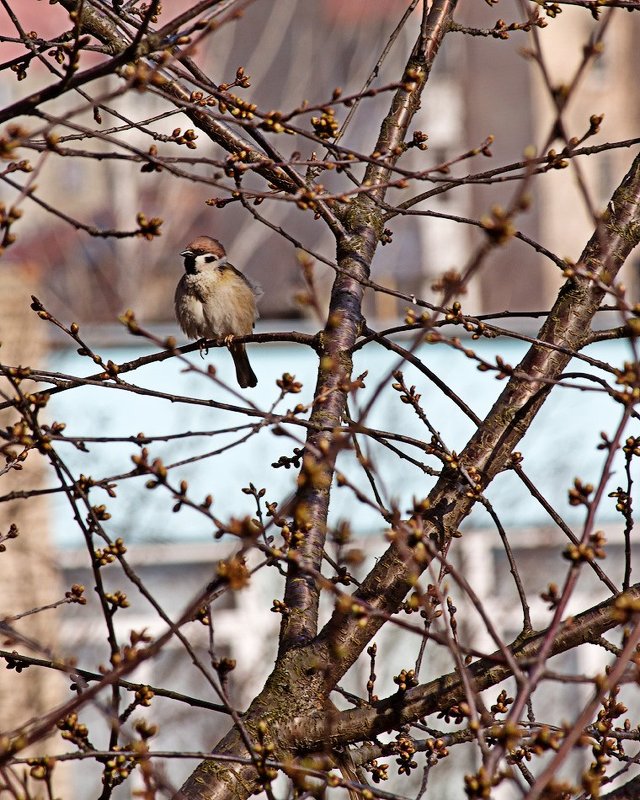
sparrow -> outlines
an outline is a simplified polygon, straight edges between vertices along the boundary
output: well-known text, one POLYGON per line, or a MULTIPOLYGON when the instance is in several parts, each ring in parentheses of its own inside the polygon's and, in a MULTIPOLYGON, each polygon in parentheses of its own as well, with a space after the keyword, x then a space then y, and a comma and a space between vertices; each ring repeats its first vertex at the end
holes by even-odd
POLYGON ((227 261, 226 251, 220 242, 207 236, 198 236, 180 254, 184 259, 185 274, 181 277, 175 292, 175 312, 180 327, 187 336, 194 339, 224 338, 234 362, 238 384, 243 388, 256 386, 257 379, 250 365, 244 344, 234 343, 233 337, 250 335, 258 316, 256 301, 263 291, 227 261))

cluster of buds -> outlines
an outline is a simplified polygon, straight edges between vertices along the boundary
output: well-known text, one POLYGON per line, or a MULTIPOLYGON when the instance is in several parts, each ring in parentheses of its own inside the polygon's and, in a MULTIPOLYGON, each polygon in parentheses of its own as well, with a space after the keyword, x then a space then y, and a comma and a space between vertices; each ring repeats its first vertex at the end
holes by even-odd
POLYGON ((73 743, 81 750, 88 750, 92 749, 89 739, 89 734, 87 726, 79 721, 78 715, 73 711, 65 717, 57 722, 57 727, 61 732, 62 738, 73 743))
POLYGON ((563 731, 555 731, 546 726, 542 726, 526 743, 526 758, 530 761, 531 755, 540 756, 547 752, 557 752, 562 744, 564 737, 563 731))
POLYGON ((616 380, 616 384, 622 386, 627 390, 623 393, 618 393, 618 398, 630 404, 635 404, 640 398, 640 365, 636 362, 625 362, 622 369, 615 369, 616 380))
POLYGON ((508 720, 503 723, 490 726, 486 732, 487 740, 488 744, 500 743, 506 751, 512 751, 519 743, 523 736, 523 729, 516 723, 508 720))
POLYGON ((285 549, 288 557, 292 557, 304 542, 306 534, 311 529, 311 523, 302 522, 297 524, 295 521, 287 521, 280 526, 285 549))
POLYGON ((149 463, 149 453, 148 448, 143 447, 140 452, 133 455, 130 460, 135 464, 137 474, 152 474, 156 480, 150 480, 145 484, 147 489, 155 489, 158 485, 166 483, 168 472, 161 459, 157 458, 152 461, 154 462, 149 463))
POLYGON ((257 762, 256 767, 258 774, 258 782, 263 789, 270 789, 271 783, 277 776, 277 770, 267 764, 267 761, 273 757, 275 751, 275 747, 268 739, 268 726, 266 722, 262 720, 257 724, 257 735, 258 741, 254 746, 254 750, 257 756, 257 762))
POLYGON ((282 122, 283 113, 277 110, 272 110, 265 115, 263 120, 260 124, 259 127, 271 133, 278 133, 289 132, 282 122))
POLYGON ((87 518, 87 522, 91 525, 95 520, 100 521, 107 521, 111 518, 111 514, 107 511, 107 507, 103 504, 91 506, 91 514, 87 518))
POLYGON ((463 721, 471 715, 471 710, 469 706, 465 701, 460 703, 451 705, 449 708, 441 710, 438 714, 438 719, 443 718, 448 725, 453 720, 456 725, 460 725, 463 721))
POLYGON ((211 95, 206 95, 200 91, 193 91, 190 96, 190 103, 202 107, 216 107, 217 101, 215 97, 211 95))
POLYGON ((633 456, 640 456, 640 436, 636 437, 631 436, 626 439, 625 444, 623 447, 623 451, 629 460, 633 456))
POLYGON ((156 5, 155 11, 149 18, 149 12, 152 5, 151 3, 142 2, 139 6, 132 7, 130 13, 143 19, 149 19, 149 22, 156 23, 163 10, 162 3, 158 2, 156 5))
POLYGON ((13 651, 11 655, 7 655, 3 656, 6 662, 6 670, 15 670, 16 673, 19 674, 30 666, 29 663, 21 658, 17 651, 13 651))
POLYGON ((123 609, 129 607, 130 603, 125 592, 117 590, 112 593, 105 593, 104 595, 105 601, 112 606, 112 614, 117 608, 123 609))
POLYGON ((94 553, 95 560, 98 567, 101 567, 113 562, 118 556, 126 553, 126 547, 121 537, 119 537, 112 543, 111 543, 102 549, 96 549, 94 553))
POLYGON ((13 206, 7 208, 4 203, 0 203, 0 230, 4 231, 2 240, 0 243, 0 255, 4 249, 14 243, 16 239, 15 235, 11 231, 12 226, 22 215, 22 210, 13 206))
POLYGON ((543 9, 548 17, 553 18, 557 16, 562 12, 562 8, 560 4, 555 2, 549 2, 548 0, 544 0, 541 4, 543 9))
POLYGON ((487 800, 491 797, 493 785, 494 787, 500 778, 493 779, 484 767, 480 767, 477 773, 473 774, 468 774, 464 776, 465 792, 468 797, 472 800, 487 800))
POLYGON ((634 596, 628 593, 624 593, 617 598, 614 605, 615 610, 614 615, 617 621, 623 624, 628 623, 634 617, 640 613, 640 598, 634 596))
POLYGON ((416 90, 419 81, 426 76, 425 75, 424 70, 414 66, 412 66, 407 68, 403 77, 403 89, 408 92, 412 92, 416 90))
POLYGON ((276 380, 276 384, 283 394, 295 394, 300 393, 304 385, 298 381, 296 381, 295 376, 285 371, 282 376, 282 377, 276 380))
POLYGON ((460 272, 454 269, 449 269, 442 274, 430 285, 433 291, 442 293, 448 297, 452 295, 461 295, 466 294, 467 290, 463 277, 460 272))
POLYGON ((554 149, 552 148, 548 150, 546 157, 547 159, 547 164, 549 168, 558 170, 565 169, 569 163, 567 159, 563 157, 563 153, 559 153, 554 149))
POLYGON ((56 762, 55 758, 49 757, 41 757, 39 758, 29 758, 26 763, 30 766, 29 775, 35 780, 43 780, 50 781, 56 762))
POLYGON ((27 61, 20 61, 10 67, 15 74, 18 81, 21 81, 27 78, 27 71, 29 64, 27 61))
POLYGON ((421 616, 426 620, 431 621, 436 619, 442 616, 441 602, 439 594, 435 586, 430 583, 425 594, 420 594, 414 591, 403 605, 403 610, 409 614, 419 611, 421 616))
POLYGON ((189 149, 196 149, 195 141, 198 137, 198 136, 193 129, 188 129, 183 132, 180 127, 174 129, 168 139, 170 141, 176 144, 185 146, 189 149))
POLYGON ((418 393, 415 386, 407 387, 401 374, 398 370, 393 377, 397 380, 392 384, 392 388, 397 391, 400 395, 401 402, 417 407, 421 398, 421 394, 418 393))
POLYGON ((591 563, 597 558, 603 559, 607 556, 604 547, 606 543, 606 539, 603 531, 597 531, 589 537, 589 542, 581 542, 577 544, 570 543, 563 553, 563 557, 574 563, 591 563))
POLYGON ((270 465, 274 468, 284 467, 285 469, 289 469, 292 467, 299 468, 301 459, 304 453, 304 448, 300 447, 293 448, 293 456, 282 456, 270 465))
POLYGON ((335 606, 336 611, 346 616, 350 616, 355 619, 360 627, 365 626, 369 617, 369 609, 365 604, 352 599, 351 595, 341 594, 337 598, 335 606))
POLYGON ((516 234, 516 229, 509 214, 499 206, 492 207, 490 216, 484 216, 481 220, 481 224, 486 234, 492 243, 496 245, 503 245, 516 234))
POLYGON ((24 139, 28 137, 28 131, 20 126, 15 124, 8 125, 0 138, 0 158, 6 160, 15 160, 15 150, 22 145, 24 139))
POLYGON ((555 583, 552 582, 548 584, 547 589, 540 594, 541 599, 547 603, 550 610, 557 608, 561 598, 560 599, 559 586, 555 583))
POLYGON ((594 486, 589 483, 585 484, 577 477, 574 481, 574 486, 569 490, 568 495, 569 504, 573 506, 584 505, 589 506, 589 496, 594 492, 594 486))
POLYGON ((396 762, 398 765, 398 773, 409 776, 412 770, 417 768, 417 762, 413 759, 416 749, 412 740, 407 736, 401 733, 397 737, 396 742, 394 745, 394 750, 398 756, 396 762))
MULTIPOLYGON (((146 645, 152 640, 145 628, 139 631, 131 630, 129 634, 130 643, 122 646, 120 650, 112 653, 110 659, 112 667, 116 668, 124 663, 138 662, 140 655, 140 645, 146 645)), ((104 674, 108 671, 102 666, 98 669, 104 674)))
POLYGON ((87 601, 86 597, 84 595, 85 589, 84 585, 80 584, 73 584, 70 589, 71 590, 65 592, 65 598, 69 603, 73 603, 82 605, 86 605, 87 601))
MULTIPOLYGON (((324 187, 320 184, 316 184, 314 188, 306 187, 300 188, 295 196, 297 207, 301 210, 308 210, 306 209, 316 210, 318 197, 323 193, 324 187)), ((328 206, 332 204, 331 202, 327 201, 328 206)))
POLYGON ((154 238, 161 235, 160 228, 163 223, 162 218, 154 217, 149 220, 143 212, 139 212, 136 216, 136 220, 138 225, 138 229, 135 234, 150 241, 154 238))
POLYGON ((398 686, 398 691, 402 693, 406 692, 410 688, 414 687, 418 685, 418 679, 413 669, 405 670, 407 669, 402 669, 400 673, 393 678, 394 683, 398 686))
POLYGON ((382 781, 388 780, 388 773, 389 765, 384 763, 380 764, 375 760, 369 763, 371 764, 365 765, 365 769, 369 772, 374 783, 378 784, 382 781))
POLYGON ((416 308, 408 307, 405 312, 404 323, 410 325, 418 325, 427 326, 431 320, 431 316, 428 311, 424 311, 419 314, 416 308))
MULTIPOLYGON (((247 166, 253 162, 253 155, 249 150, 241 149, 229 154, 225 160, 224 171, 226 176, 238 180, 240 180, 245 171, 250 167, 247 166)), ((241 196, 236 192, 231 193, 232 198, 241 196)), ((216 206, 220 203, 225 201, 216 201, 216 206)))
POLYGON ((237 68, 235 78, 232 84, 222 83, 217 87, 221 91, 226 91, 234 86, 238 86, 245 89, 250 87, 250 76, 246 75, 244 68, 241 66, 237 68))
POLYGON ((425 743, 425 752, 430 756, 435 756, 436 760, 441 760, 449 755, 448 747, 447 749, 444 739, 440 738, 436 739, 428 739, 425 743))
POLYGON ((322 111, 321 117, 311 117, 311 124, 318 138, 325 140, 335 137, 339 129, 339 123, 335 116, 335 112, 333 108, 327 108, 322 111))
POLYGON ((414 147, 422 151, 429 149, 427 143, 429 136, 421 130, 417 130, 413 132, 411 141, 406 144, 407 148, 414 147))
POLYGON ((12 522, 6 534, 0 535, 0 553, 5 552, 6 550, 6 545, 4 545, 4 541, 17 538, 19 535, 19 530, 15 524, 12 522))
POLYGON ((227 93, 225 100, 218 99, 218 107, 221 113, 229 112, 235 118, 243 120, 252 120, 257 107, 256 104, 247 101, 231 93, 227 93))
POLYGON ((474 340, 478 340, 482 337, 490 339, 496 338, 497 334, 496 332, 490 329, 481 321, 477 321, 465 320, 463 324, 464 329, 471 334, 471 338, 474 340))
POLYGON ((284 616, 288 616, 290 613, 288 606, 282 601, 278 599, 274 599, 272 603, 271 612, 281 614, 284 616))
MULTIPOLYGON (((102 759, 97 759, 103 761, 103 773, 102 780, 104 785, 111 788, 120 785, 128 778, 135 767, 137 759, 130 755, 118 754, 102 759)), ((116 744, 113 749, 116 751, 122 748, 116 744)), ((129 749, 130 745, 125 748, 129 749)))
POLYGON ((245 561, 243 557, 236 555, 228 559, 219 561, 217 567, 217 578, 229 586, 232 590, 238 590, 247 586, 249 582, 250 574, 245 561))
POLYGON ((141 685, 136 689, 135 696, 135 702, 137 706, 149 707, 154 697, 154 693, 152 689, 147 685, 141 685))
POLYGON ((225 534, 229 534, 243 540, 254 542, 263 530, 261 523, 256 519, 246 514, 245 516, 240 518, 232 517, 229 521, 224 524, 220 524, 216 532, 215 536, 218 540, 225 534))

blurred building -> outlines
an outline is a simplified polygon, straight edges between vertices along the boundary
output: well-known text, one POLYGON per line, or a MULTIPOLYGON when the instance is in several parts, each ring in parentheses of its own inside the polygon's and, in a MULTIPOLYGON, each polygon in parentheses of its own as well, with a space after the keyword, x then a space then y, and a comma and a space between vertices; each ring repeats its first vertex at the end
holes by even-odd
MULTIPOLYGON (((31 449, 22 463, 9 462, 3 449, 0 459, 0 536, 3 543, 0 555, 0 647, 5 653, 17 650, 23 654, 47 660, 57 656, 60 643, 55 611, 38 609, 64 599, 63 583, 56 555, 50 506, 46 494, 27 498, 29 488, 41 488, 46 481, 47 462, 37 450, 31 449), (16 538, 4 538, 14 525, 16 538)), ((30 295, 38 284, 27 270, 0 271, 0 364, 27 367, 43 363, 47 356, 48 346, 46 325, 29 309, 30 295)), ((2 733, 8 733, 15 727, 43 715, 62 700, 66 682, 64 676, 53 671, 35 668, 25 673, 9 667, 6 660, 0 660, 0 707, 2 711, 2 733)), ((19 412, 9 409, 0 411, 0 429, 10 429, 21 420, 19 412)), ((8 379, 0 373, 0 401, 16 397, 16 391, 8 379)), ((23 391, 33 391, 33 383, 25 382, 22 386, 23 391)), ((59 751, 60 747, 48 741, 46 746, 59 751)), ((20 454, 18 446, 11 448, 15 456, 20 454)), ((0 437, 0 447, 7 441, 0 437)))
MULTIPOLYGON (((553 134, 556 110, 545 86, 537 60, 527 54, 537 52, 531 41, 520 33, 512 33, 509 41, 465 37, 465 71, 461 85, 464 91, 465 127, 469 144, 480 142, 490 133, 496 136, 493 160, 484 162, 487 169, 522 160, 525 148, 533 145, 537 153, 545 154, 544 145, 561 153, 565 142, 553 134)), ((594 229, 592 213, 603 211, 613 191, 628 170, 639 146, 635 144, 576 158, 567 169, 555 170, 534 178, 528 190, 534 199, 530 210, 516 221, 522 231, 558 256, 576 261, 594 229), (579 186, 579 177, 588 191, 588 202, 579 186)), ((640 88, 635 76, 640 68, 640 52, 636 45, 640 31, 640 18, 622 10, 614 10, 614 14, 600 16, 609 19, 601 51, 583 70, 561 118, 567 137, 581 138, 589 129, 591 115, 605 114, 599 134, 585 140, 585 148, 609 142, 637 139, 640 128, 640 88)), ((548 308, 563 279, 557 266, 521 242, 513 241, 491 254, 480 281, 481 305, 487 310, 548 308)), ((602 26, 582 9, 562 6, 562 12, 537 34, 549 83, 560 95, 572 84, 583 59, 584 48, 594 41, 602 26)), ((510 183, 488 187, 476 184, 471 187, 473 216, 482 216, 494 202, 506 207, 517 189, 510 183)), ((481 3, 462 5, 461 20, 484 29, 493 27, 498 10, 481 3)), ((637 254, 631 256, 621 276, 637 303, 640 287, 640 262, 637 254)))
MULTIPOLYGON (((254 220, 236 202, 217 210, 204 203, 221 190, 161 173, 145 173, 129 162, 30 153, 34 165, 43 160, 37 182, 40 197, 84 222, 106 228, 134 229, 136 212, 163 217, 162 236, 154 241, 92 238, 24 201, 25 216, 16 227, 18 242, 9 252, 18 260, 41 265, 49 301, 68 318, 108 322, 128 306, 146 320, 170 319, 173 290, 181 267, 177 253, 194 234, 209 233, 223 239, 231 258, 266 288, 261 308, 265 317, 294 317, 303 313, 293 298, 302 284, 294 246, 254 220)), ((241 20, 226 24, 195 50, 194 58, 217 80, 232 80, 239 65, 251 76, 251 88, 244 93, 262 109, 293 109, 306 99, 314 105, 329 98, 335 86, 350 94, 361 88, 407 5, 403 0, 300 3, 294 0, 250 4, 241 20)), ((494 134, 493 159, 478 156, 452 166, 450 176, 459 177, 520 161, 526 147, 544 148, 555 116, 536 63, 521 53, 532 44, 526 33, 514 32, 508 41, 452 33, 447 36, 413 127, 429 135, 427 152, 410 151, 401 163, 408 168, 423 169, 447 162, 494 134)), ((613 9, 603 51, 585 73, 562 118, 568 136, 581 136, 588 128, 590 114, 606 113, 602 131, 585 143, 591 145, 636 136, 640 114, 637 41, 640 25, 635 15, 613 9)), ((393 219, 394 243, 378 250, 373 267, 374 280, 403 292, 435 300, 430 284, 446 270, 464 267, 483 235, 477 229, 439 218, 410 216, 393 219)), ((548 307, 559 282, 558 267, 527 245, 515 240, 491 253, 469 288, 467 308, 478 311, 548 307)), ((577 259, 594 226, 577 184, 574 167, 534 178, 529 188, 533 205, 516 221, 524 233, 562 257, 577 259)), ((565 9, 540 35, 552 85, 568 84, 597 25, 583 9, 565 9)), ((145 120, 147 129, 162 134, 191 125, 180 113, 153 122, 168 106, 150 93, 114 96, 120 84, 113 79, 91 87, 93 96, 103 100, 101 130, 111 130, 130 119, 145 120)), ((496 203, 507 207, 517 190, 514 182, 487 185, 475 183, 436 196, 414 208, 480 220, 496 203)), ((576 159, 595 210, 601 210, 632 159, 632 152, 622 148, 576 159)), ((264 203, 257 209, 309 247, 333 259, 334 245, 323 224, 285 202, 264 203)), ((390 94, 364 99, 341 143, 364 153, 371 153, 390 94)), ((25 28, 45 37, 69 28, 66 15, 59 6, 44 7, 37 0, 22 0, 17 11, 25 28)), ((417 23, 414 18, 401 30, 373 86, 394 82, 413 42, 417 23)), ((35 59, 22 82, 4 82, 1 95, 5 104, 50 80, 35 59)), ((498 11, 481 2, 460 6, 459 22, 488 30, 495 24, 498 11)), ((226 155, 199 135, 197 151, 156 141, 160 154, 222 160, 226 155)), ((406 304, 380 294, 367 299, 367 315, 400 316, 406 304)), ((307 159, 313 148, 304 138, 276 137, 272 142, 286 154, 296 150, 307 159)), ((434 185, 425 180, 408 190, 390 190, 387 201, 394 204, 434 185)), ((145 151, 154 141, 144 134, 126 129, 121 140, 145 151)), ((114 149, 99 140, 88 140, 79 139, 64 144, 88 152, 114 149)), ((180 166, 209 178, 217 170, 205 163, 180 166)), ((344 176, 321 175, 329 189, 349 186, 344 176)), ((73 116, 73 124, 95 127, 91 110, 73 116)), ((318 264, 319 283, 325 295, 333 273, 318 264)), ((519 6, 510 4, 499 11, 510 22, 519 20, 519 6)), ((637 283, 637 259, 628 265, 626 280, 632 290, 637 283)), ((46 104, 49 113, 64 115, 71 100, 46 104)), ((34 133, 50 130, 43 122, 25 118, 24 123, 34 133)), ((160 19, 164 23, 186 3, 170 3, 160 19)), ((549 145, 561 151, 563 143, 555 138, 549 145)), ((337 117, 342 122, 347 110, 337 107, 337 117)), ((91 64, 91 53, 80 65, 91 64)))

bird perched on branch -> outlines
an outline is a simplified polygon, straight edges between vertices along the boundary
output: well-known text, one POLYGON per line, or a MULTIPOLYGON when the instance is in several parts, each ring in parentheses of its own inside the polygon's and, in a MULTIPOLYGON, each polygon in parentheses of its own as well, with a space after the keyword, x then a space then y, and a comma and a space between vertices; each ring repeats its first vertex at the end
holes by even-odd
POLYGON ((256 305, 257 298, 262 294, 262 290, 251 282, 228 261, 224 248, 220 242, 207 236, 200 236, 191 242, 180 254, 184 259, 185 274, 181 278, 175 291, 175 313, 180 326, 186 335, 194 339, 224 338, 234 361, 237 379, 241 388, 254 387, 257 383, 257 379, 250 365, 244 344, 233 342, 234 337, 251 334, 256 320, 259 316, 256 305))

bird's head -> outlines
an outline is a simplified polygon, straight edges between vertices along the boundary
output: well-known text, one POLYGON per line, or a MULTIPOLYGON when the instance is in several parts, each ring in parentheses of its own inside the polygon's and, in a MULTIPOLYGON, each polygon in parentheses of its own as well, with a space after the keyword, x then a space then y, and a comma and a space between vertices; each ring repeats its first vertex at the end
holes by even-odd
POLYGON ((205 236, 200 236, 193 240, 180 254, 184 259, 184 267, 187 274, 196 274, 215 269, 220 266, 226 263, 227 259, 226 253, 223 246, 218 240, 205 236))

